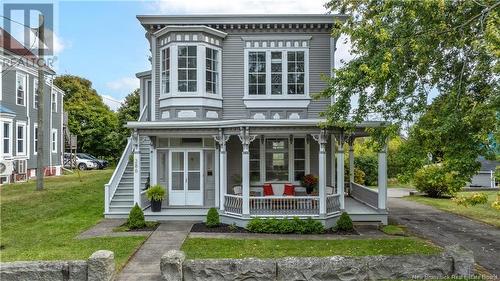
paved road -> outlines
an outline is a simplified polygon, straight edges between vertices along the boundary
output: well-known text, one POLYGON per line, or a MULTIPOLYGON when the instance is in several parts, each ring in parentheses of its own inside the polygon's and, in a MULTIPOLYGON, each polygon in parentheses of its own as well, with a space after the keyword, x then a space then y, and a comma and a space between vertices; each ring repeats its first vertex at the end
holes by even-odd
POLYGON ((156 230, 151 235, 148 239, 135 254, 118 276, 117 281, 161 281, 160 268, 160 262, 161 256, 169 250, 174 249, 179 249, 190 230, 193 222, 175 221, 168 221, 160 224, 156 230))
POLYGON ((500 229, 461 216, 438 210, 432 207, 398 198, 389 198, 389 218, 400 224, 406 225, 410 231, 417 235, 428 239, 441 246, 456 244, 458 243, 473 251, 477 263, 493 274, 500 278, 500 229))

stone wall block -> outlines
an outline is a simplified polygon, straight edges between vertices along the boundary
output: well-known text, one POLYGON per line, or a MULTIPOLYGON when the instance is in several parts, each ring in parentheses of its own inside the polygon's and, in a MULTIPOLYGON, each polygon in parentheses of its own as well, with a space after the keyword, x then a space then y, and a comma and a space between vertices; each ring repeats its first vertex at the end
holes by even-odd
POLYGON ((183 281, 183 264, 185 260, 185 256, 184 252, 176 250, 170 250, 161 257, 160 266, 162 280, 167 281, 183 281))
POLYGON ((374 280, 402 280, 433 278, 441 278, 452 274, 453 259, 439 255, 405 255, 403 256, 367 256, 363 258, 368 266, 369 279, 374 280))
POLYGON ((474 255, 472 251, 465 248, 458 244, 453 245, 445 247, 445 255, 451 256, 453 260, 453 276, 469 277, 474 275, 474 263, 475 265, 474 255))
POLYGON ((275 280, 276 276, 276 262, 270 259, 222 259, 192 260, 188 260, 184 262, 183 270, 184 274, 184 281, 234 281, 241 281, 245 280, 258 281, 264 281, 275 280))
POLYGON ((115 269, 114 256, 113 252, 105 250, 100 250, 93 253, 88 260, 88 281, 108 281, 112 280, 114 273, 115 269))
POLYGON ((358 257, 351 257, 333 256, 331 257, 311 257, 307 258, 299 257, 292 257, 280 259, 277 260, 277 281, 313 280, 317 281, 328 280, 366 280, 368 275, 366 261, 358 257))

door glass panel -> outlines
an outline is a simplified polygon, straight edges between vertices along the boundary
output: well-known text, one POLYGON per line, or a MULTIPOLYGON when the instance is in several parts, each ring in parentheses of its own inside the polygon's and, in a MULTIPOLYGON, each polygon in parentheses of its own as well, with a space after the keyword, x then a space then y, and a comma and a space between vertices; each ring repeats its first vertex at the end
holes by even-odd
POLYGON ((198 152, 188 152, 188 190, 199 190, 201 189, 200 180, 200 153, 198 152))
POLYGON ((172 170, 175 171, 183 171, 184 169, 184 153, 182 152, 172 152, 172 170))
POLYGON ((172 175, 172 190, 184 190, 184 172, 174 172, 173 170, 172 175))
POLYGON ((200 184, 200 173, 199 171, 197 172, 188 172, 188 190, 194 191, 195 190, 200 190, 201 185, 200 184))
POLYGON ((199 173, 200 167, 200 153, 198 152, 188 152, 188 170, 191 171, 198 171, 199 173))
POLYGON ((172 190, 184 190, 184 153, 182 152, 172 152, 172 190))

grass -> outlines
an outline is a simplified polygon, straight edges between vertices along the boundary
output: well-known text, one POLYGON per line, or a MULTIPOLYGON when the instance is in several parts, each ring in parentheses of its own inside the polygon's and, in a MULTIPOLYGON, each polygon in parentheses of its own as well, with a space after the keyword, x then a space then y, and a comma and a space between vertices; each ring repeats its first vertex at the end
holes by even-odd
POLYGON ((118 269, 124 265, 128 258, 143 241, 145 237, 96 238, 81 240, 74 239, 78 234, 94 225, 102 219, 104 204, 104 185, 113 173, 111 169, 100 171, 87 171, 81 173, 81 183, 77 174, 46 178, 44 191, 35 191, 35 181, 19 184, 13 184, 0 187, 1 223, 0 238, 1 244, 0 257, 1 261, 42 260, 87 259, 94 251, 102 249, 110 250, 114 252, 118 269))
POLYGON ((405 236, 406 234, 406 232, 404 228, 400 226, 394 225, 385 225, 380 228, 380 230, 386 234, 391 235, 401 236, 405 236))
MULTIPOLYGON (((438 209, 449 212, 457 214, 492 225, 500 228, 500 211, 496 210, 491 207, 492 202, 496 199, 497 191, 479 191, 488 194, 488 203, 480 205, 466 207, 458 205, 452 201, 448 198, 432 198, 424 196, 413 196, 405 197, 405 199, 432 206, 438 209)), ((473 194, 470 192, 461 192, 457 195, 463 195, 467 196, 473 194)))
POLYGON ((289 256, 299 256, 301 257, 342 255, 347 256, 384 255, 425 254, 434 254, 440 252, 439 248, 425 241, 415 238, 406 238, 382 239, 348 240, 300 240, 230 239, 194 238, 187 238, 181 248, 185 253, 188 259, 231 258, 245 258, 249 257, 264 258, 277 258, 289 256))

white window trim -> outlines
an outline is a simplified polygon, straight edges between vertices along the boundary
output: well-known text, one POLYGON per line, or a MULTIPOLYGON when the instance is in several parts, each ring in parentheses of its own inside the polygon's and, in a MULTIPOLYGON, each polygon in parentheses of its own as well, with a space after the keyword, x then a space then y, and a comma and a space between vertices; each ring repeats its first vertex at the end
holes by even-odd
POLYGON ((38 135, 36 131, 37 128, 38 130, 38 124, 36 123, 34 123, 33 128, 33 155, 37 155, 37 148, 36 144, 38 141, 38 135))
POLYGON ((57 138, 58 140, 57 136, 58 130, 56 129, 52 129, 51 132, 51 152, 53 153, 57 153, 57 138), (55 136, 54 138, 54 134, 55 132, 55 136))
POLYGON ((16 155, 21 156, 26 156, 27 154, 28 147, 27 142, 27 129, 26 131, 27 123, 24 121, 16 121, 15 140, 16 138, 16 155), (21 127, 23 128, 23 152, 19 152, 18 139, 18 128, 21 127))
POLYGON ((160 94, 167 95, 171 93, 172 89, 172 48, 170 48, 169 53, 170 56, 169 61, 169 92, 167 93, 165 93, 163 85, 163 69, 162 67, 164 59, 164 52, 162 52, 166 49, 169 49, 170 46, 168 46, 160 48, 160 62, 159 60, 160 68, 160 94))
POLYGON ((267 49, 257 48, 248 48, 244 50, 244 99, 249 100, 300 100, 310 100, 309 89, 309 48, 271 48, 267 49), (249 95, 248 90, 248 75, 249 71, 248 66, 248 60, 249 52, 266 52, 266 95, 249 95), (287 62, 287 51, 304 51, 304 95, 298 94, 289 95, 287 88, 287 79, 288 75, 287 62), (271 95, 271 52, 278 52, 282 51, 282 63, 283 67, 282 72, 283 78, 282 80, 283 94, 279 95, 271 95))
POLYGON ((12 157, 13 155, 13 126, 13 119, 9 118, 0 118, 0 124, 1 128, 0 133, 0 138, 2 141, 2 147, 0 147, 1 156, 6 157, 12 157), (10 125, 9 130, 10 128, 9 147, 9 153, 4 153, 3 149, 4 133, 4 129, 3 127, 5 123, 11 124, 10 125))
POLYGON ((57 113, 58 107, 58 102, 57 91, 54 91, 51 87, 51 112, 57 113), (54 98, 55 95, 55 100, 54 98))
MULTIPOLYGON (((199 97, 222 98, 222 49, 212 45, 200 42, 184 42, 180 43, 170 43, 160 48, 160 63, 163 58, 162 53, 163 49, 170 48, 170 90, 168 94, 163 93, 165 92, 160 88, 160 100, 172 97, 199 97), (178 70, 177 66, 178 58, 178 46, 197 46, 197 92, 178 92, 178 70), (205 48, 210 48, 218 51, 218 77, 217 86, 218 90, 216 94, 207 93, 205 88, 206 78, 206 53, 205 48)), ((160 82, 161 80, 161 72, 160 74, 160 82)), ((161 88, 161 82, 159 87, 161 88)))
POLYGON ((38 78, 34 78, 33 89, 33 107, 34 109, 38 109, 38 106, 36 106, 37 94, 38 86, 37 88, 38 82, 38 78))
POLYGON ((27 79, 28 75, 26 73, 18 72, 16 70, 16 76, 15 89, 15 93, 16 105, 21 106, 26 106, 26 100, 28 88, 27 87, 27 79), (18 101, 18 86, 17 82, 18 80, 18 76, 24 76, 23 82, 24 84, 24 91, 23 104, 19 104, 18 101))

